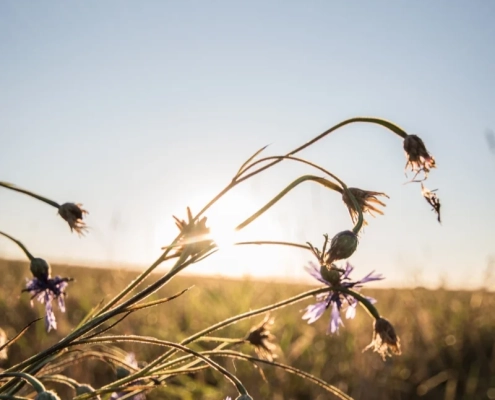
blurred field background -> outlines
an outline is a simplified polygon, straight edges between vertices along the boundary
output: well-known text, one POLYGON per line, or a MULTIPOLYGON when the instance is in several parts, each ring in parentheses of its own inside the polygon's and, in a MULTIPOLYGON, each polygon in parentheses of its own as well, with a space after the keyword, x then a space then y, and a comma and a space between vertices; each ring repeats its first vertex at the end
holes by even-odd
MULTIPOLYGON (((338 387, 356 399, 374 400, 425 399, 495 399, 495 295, 486 290, 468 291, 429 290, 419 288, 410 290, 366 289, 362 292, 376 298, 380 312, 393 323, 401 339, 403 355, 383 362, 377 354, 361 351, 371 340, 372 321, 362 308, 356 318, 345 323, 339 335, 327 336, 325 332, 330 317, 326 314, 313 325, 307 325, 301 318, 301 310, 311 302, 307 300, 274 312, 275 324, 272 330, 280 346, 278 361, 286 363, 311 373, 338 387)), ((239 313, 267 305, 310 289, 307 285, 274 283, 251 280, 233 280, 187 276, 178 276, 151 298, 167 297, 194 284, 191 290, 171 302, 135 313, 111 330, 111 334, 129 334, 153 336, 159 339, 178 341, 201 329, 239 313)), ((0 361, 0 367, 5 368, 30 356, 56 342, 77 325, 87 312, 101 300, 108 299, 122 289, 138 273, 129 271, 53 265, 54 274, 76 278, 69 286, 66 315, 56 310, 59 330, 46 334, 42 320, 31 328, 25 336, 9 349, 8 361, 0 361)), ((216 358, 220 363, 236 373, 255 399, 318 400, 334 398, 322 389, 298 377, 265 365, 258 368, 247 362, 216 358)), ((0 260, 0 325, 11 337, 30 321, 43 315, 43 306, 37 302, 31 308, 28 293, 21 294, 26 277, 30 276, 27 262, 0 260)), ((231 385, 215 372, 207 371, 172 379, 166 387, 148 393, 148 399, 220 400, 235 394, 231 385)), ((108 365, 98 360, 84 360, 64 373, 80 382, 98 387, 115 379, 115 371, 108 365)), ((117 344, 121 348, 135 353, 139 361, 148 361, 165 352, 164 348, 154 346, 117 344)), ((244 336, 251 327, 264 319, 261 315, 219 331, 213 335, 236 338, 244 336)), ((70 399, 73 394, 67 387, 56 385, 57 392, 65 399, 70 399)), ((254 350, 245 344, 236 349, 254 355, 254 350)), ((195 343, 194 349, 206 348, 199 345, 195 343)))

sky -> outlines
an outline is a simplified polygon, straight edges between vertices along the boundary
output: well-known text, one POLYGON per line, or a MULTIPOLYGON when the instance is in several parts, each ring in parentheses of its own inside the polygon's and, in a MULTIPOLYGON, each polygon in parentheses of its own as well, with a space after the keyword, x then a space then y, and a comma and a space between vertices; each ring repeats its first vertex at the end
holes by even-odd
MULTIPOLYGON (((351 187, 385 192, 390 196, 383 216, 371 218, 351 259, 357 279, 374 269, 387 277, 375 287, 447 286, 452 288, 495 287, 487 269, 495 252, 493 200, 495 196, 495 158, 485 132, 495 128, 495 1, 480 1, 289 1, 123 1, 34 2, 0 1, 0 179, 62 202, 81 202, 88 211, 89 234, 83 239, 72 233, 53 208, 29 197, 0 188, 0 229, 22 241, 32 253, 49 261, 117 268, 143 268, 151 264, 177 233, 172 214, 184 219, 187 205, 196 212, 228 184, 241 164, 260 147, 270 144, 263 154, 282 155, 341 121, 354 116, 374 116, 393 121, 410 134, 419 134, 438 163, 425 185, 436 190, 442 202, 442 226, 420 194, 419 185, 405 185, 403 140, 381 127, 358 123, 341 129, 299 154, 333 172, 351 187)), ((312 183, 303 183, 242 232, 243 240, 281 240, 301 243, 310 242, 321 248, 324 233, 332 236, 353 226, 339 194, 312 183)), ((303 267, 313 258, 303 250, 278 246, 225 247, 221 252, 190 268, 187 273, 311 282, 303 267)), ((225 232, 256 211, 299 176, 316 171, 287 161, 242 184, 205 214, 214 230, 225 232)), ((23 259, 23 253, 11 242, 0 238, 0 257, 23 259)))

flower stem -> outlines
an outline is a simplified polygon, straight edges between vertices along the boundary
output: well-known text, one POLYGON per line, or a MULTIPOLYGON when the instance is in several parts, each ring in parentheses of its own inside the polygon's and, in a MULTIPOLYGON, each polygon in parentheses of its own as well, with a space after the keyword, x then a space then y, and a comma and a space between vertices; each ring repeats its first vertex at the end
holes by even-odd
POLYGON ((40 393, 46 391, 45 387, 44 386, 38 379, 33 376, 23 372, 4 372, 0 373, 0 378, 7 377, 12 377, 21 378, 25 380, 34 388, 37 393, 40 393))
POLYGON ((241 242, 237 242, 233 244, 236 245, 278 245, 294 247, 303 249, 308 250, 312 250, 309 246, 296 243, 281 241, 245 241, 241 242))
POLYGON ((8 238, 17 244, 23 251, 29 260, 31 261, 35 258, 34 257, 21 242, 17 240, 11 236, 1 231, 0 230, 0 235, 2 235, 8 238))

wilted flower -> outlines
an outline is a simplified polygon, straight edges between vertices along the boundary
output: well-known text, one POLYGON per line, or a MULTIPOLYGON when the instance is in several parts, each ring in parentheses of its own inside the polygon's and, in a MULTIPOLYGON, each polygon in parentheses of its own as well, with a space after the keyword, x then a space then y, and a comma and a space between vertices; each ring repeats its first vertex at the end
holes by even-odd
POLYGON ((374 321, 373 330, 374 328, 372 342, 362 351, 365 351, 371 348, 381 356, 384 361, 388 355, 391 358, 392 354, 399 355, 401 354, 400 344, 400 340, 390 322, 384 318, 379 318, 374 321))
POLYGON ((88 230, 85 223, 83 220, 83 216, 90 213, 82 208, 82 204, 68 203, 63 203, 59 208, 58 214, 68 223, 71 229, 71 233, 74 229, 79 235, 84 235, 84 232, 88 230))
MULTIPOLYGON (((354 197, 360 207, 363 214, 367 213, 374 217, 373 212, 383 215, 383 212, 379 209, 375 207, 374 203, 384 207, 387 205, 379 200, 376 196, 383 196, 389 198, 389 196, 381 192, 369 191, 356 188, 348 188, 348 189, 354 197)), ((359 212, 355 207, 348 193, 344 190, 342 198, 348 209, 352 220, 355 224, 357 221, 359 216, 359 212)), ((367 221, 365 219, 363 224, 367 225, 367 221)))
POLYGON ((411 171, 416 173, 412 180, 414 180, 419 173, 424 172, 426 180, 428 174, 430 170, 436 167, 434 157, 430 155, 425 146, 421 138, 415 135, 408 135, 404 140, 403 145, 406 155, 407 159, 406 168, 410 167, 411 171))
POLYGON ((189 251, 191 256, 197 255, 206 248, 208 248, 213 242, 210 237, 210 229, 206 225, 207 217, 203 217, 195 222, 190 209, 188 206, 187 208, 188 221, 181 220, 174 216, 173 217, 176 221, 177 226, 183 235, 179 242, 180 247, 178 248, 177 253, 181 253, 186 249, 189 251))
POLYGON ((58 276, 51 278, 48 276, 42 280, 36 277, 27 281, 26 288, 22 291, 31 293, 31 305, 34 298, 40 302, 45 304, 45 325, 48 332, 52 329, 57 329, 57 324, 54 312, 52 306, 52 300, 57 299, 59 309, 63 312, 65 312, 65 303, 64 298, 66 294, 65 289, 72 278, 62 278, 58 276))
POLYGON ((357 235, 353 231, 348 230, 337 233, 332 239, 331 238, 330 247, 326 256, 326 264, 329 265, 335 261, 349 258, 355 251, 357 249, 358 241, 357 235))
POLYGON ((271 334, 269 330, 269 326, 274 324, 274 319, 267 315, 262 322, 258 325, 252 328, 244 340, 248 341, 252 345, 253 345, 257 354, 261 359, 265 359, 271 362, 274 358, 278 357, 272 352, 276 349, 276 345, 270 342, 270 341, 275 339, 274 335, 271 334))
MULTIPOLYGON (((348 294, 342 293, 337 290, 334 290, 324 293, 317 296, 317 303, 307 307, 306 312, 302 318, 306 320, 311 324, 320 318, 326 309, 332 306, 330 324, 326 333, 334 333, 338 331, 340 325, 344 325, 340 316, 341 310, 346 310, 346 319, 351 319, 355 317, 356 309, 358 302, 355 298, 348 294)), ((327 286, 338 288, 339 286, 348 289, 360 289, 364 283, 384 279, 381 274, 376 274, 372 271, 362 279, 358 281, 351 281, 349 277, 354 267, 347 262, 345 270, 340 269, 333 265, 328 269, 325 265, 318 268, 316 264, 310 262, 309 266, 304 268, 316 279, 327 286)), ((372 297, 365 297, 372 303, 377 302, 372 297)))
POLYGON ((434 210, 437 215, 437 219, 440 224, 441 222, 440 208, 441 206, 440 201, 438 197, 435 192, 439 189, 430 190, 426 189, 423 184, 421 184, 422 192, 423 197, 424 197, 429 204, 433 207, 433 212, 434 210))

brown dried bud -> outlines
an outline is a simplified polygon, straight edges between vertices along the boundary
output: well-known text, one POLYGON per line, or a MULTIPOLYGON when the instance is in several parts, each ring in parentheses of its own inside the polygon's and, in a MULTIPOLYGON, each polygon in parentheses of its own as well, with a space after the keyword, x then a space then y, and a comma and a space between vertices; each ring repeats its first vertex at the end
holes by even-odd
POLYGON ((30 270, 33 276, 38 279, 42 281, 45 281, 50 277, 51 273, 51 268, 48 262, 41 258, 33 258, 31 261, 30 266, 30 270))
POLYGON ((403 146, 406 154, 407 162, 405 168, 410 167, 411 171, 416 173, 413 179, 414 180, 419 173, 424 172, 426 180, 428 174, 430 170, 436 167, 435 161, 434 157, 430 155, 425 146, 421 138, 415 135, 409 135, 404 139, 403 146))
POLYGON ((431 191, 426 188, 421 183, 422 193, 423 196, 429 204, 433 207, 433 212, 434 210, 437 215, 437 219, 440 224, 441 222, 440 208, 441 206, 440 201, 438 197, 434 192, 439 189, 431 190, 431 191))
MULTIPOLYGON (((379 200, 376 196, 383 196, 389 198, 389 196, 381 192, 369 191, 356 188, 347 188, 349 190, 356 200, 361 209, 363 214, 367 213, 373 217, 375 217, 372 212, 375 212, 383 216, 383 212, 374 206, 373 203, 380 205, 384 207, 387 205, 379 200)), ((346 205, 348 209, 352 220, 355 224, 357 221, 359 216, 359 212, 355 207, 348 193, 344 190, 342 195, 342 199, 346 205)), ((364 225, 367 225, 367 221, 363 220, 364 225)))
POLYGON ((71 233, 74 229, 79 235, 84 235, 84 232, 88 230, 85 223, 83 220, 83 216, 90 213, 82 208, 82 204, 69 203, 65 203, 60 206, 58 212, 61 217, 68 223, 71 229, 71 233))
POLYGON ((400 343, 400 339, 396 334, 395 330, 390 322, 384 318, 380 318, 374 321, 372 342, 363 350, 363 352, 371 348, 371 349, 379 354, 385 362, 386 356, 392 357, 392 354, 399 355, 401 354, 400 343))
POLYGON ((200 253, 207 248, 213 243, 210 236, 210 229, 206 225, 207 217, 202 217, 199 221, 194 221, 190 208, 187 206, 188 221, 178 219, 177 217, 173 217, 176 221, 177 226, 183 235, 179 242, 180 246, 177 251, 177 253, 181 253, 186 249, 189 251, 191 256, 193 256, 200 253))
POLYGON ((275 339, 274 335, 271 334, 269 330, 269 326, 274 324, 274 319, 267 315, 262 322, 258 325, 252 328, 248 334, 245 339, 247 341, 254 346, 256 352, 260 359, 264 359, 271 362, 274 358, 278 357, 273 353, 277 346, 269 341, 271 341, 275 339))
POLYGON ((338 233, 332 238, 329 251, 327 252, 327 256, 326 263, 329 264, 333 263, 335 261, 348 258, 354 253, 357 248, 358 244, 358 239, 356 234, 351 231, 347 230, 338 233))

